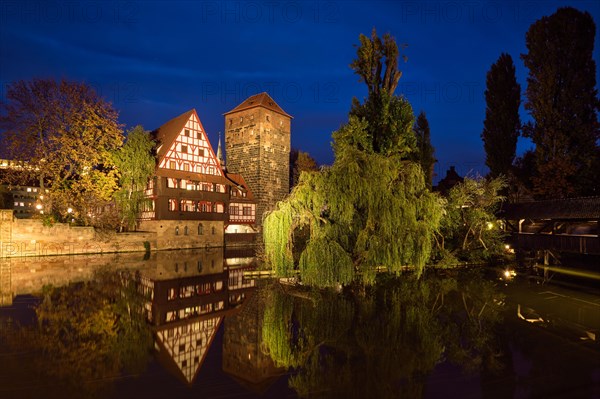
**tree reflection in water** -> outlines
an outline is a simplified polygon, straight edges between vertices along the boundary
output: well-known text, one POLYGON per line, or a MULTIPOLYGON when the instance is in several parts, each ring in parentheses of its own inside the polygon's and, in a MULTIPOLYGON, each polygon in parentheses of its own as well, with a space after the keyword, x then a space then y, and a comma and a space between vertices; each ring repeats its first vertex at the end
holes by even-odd
POLYGON ((374 287, 353 286, 346 289, 341 293, 284 286, 274 283, 262 290, 266 304, 262 334, 264 351, 270 354, 276 365, 293 368, 295 372, 289 383, 301 396, 352 397, 422 397, 426 379, 438 363, 446 360, 461 366, 468 371, 494 372, 501 368, 494 330, 501 317, 503 298, 495 289, 492 282, 473 276, 457 276, 428 275, 420 280, 406 277, 381 276, 374 287))
POLYGON ((150 359, 153 341, 151 331, 146 321, 143 307, 145 299, 136 291, 132 282, 135 276, 122 272, 101 272, 91 281, 73 284, 57 288, 45 287, 42 301, 36 308, 37 324, 4 330, 0 337, 0 342, 9 348, 13 356, 8 355, 3 360, 2 372, 28 382, 34 376, 39 389, 28 387, 27 392, 35 397, 96 397, 110 389, 110 381, 120 378, 123 374, 136 374, 142 372, 150 359), (30 353, 24 360, 23 353, 30 353))

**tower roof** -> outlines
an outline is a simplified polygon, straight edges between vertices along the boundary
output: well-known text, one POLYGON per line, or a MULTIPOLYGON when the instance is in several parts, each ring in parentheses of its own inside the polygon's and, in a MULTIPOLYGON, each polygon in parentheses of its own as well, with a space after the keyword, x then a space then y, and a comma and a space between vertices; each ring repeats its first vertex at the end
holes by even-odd
POLYGON ((263 92, 249 97, 236 107, 223 115, 227 115, 236 112, 256 107, 262 107, 290 118, 294 118, 288 114, 270 97, 268 93, 263 92))

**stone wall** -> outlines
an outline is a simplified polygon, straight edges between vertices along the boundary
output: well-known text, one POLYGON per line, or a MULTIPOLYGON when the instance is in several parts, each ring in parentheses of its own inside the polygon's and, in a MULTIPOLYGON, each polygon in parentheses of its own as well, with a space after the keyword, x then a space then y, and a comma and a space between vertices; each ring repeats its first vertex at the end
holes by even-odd
POLYGON ((165 250, 191 248, 220 247, 224 246, 224 225, 222 221, 145 221, 141 223, 141 231, 129 233, 103 232, 98 231, 91 227, 78 227, 67 224, 57 223, 51 226, 46 226, 40 219, 17 219, 12 216, 12 210, 0 210, 0 258, 52 256, 101 253, 136 252, 144 252, 148 250, 165 250))
POLYGON ((224 245, 224 223, 221 221, 199 221, 171 220, 153 221, 141 221, 139 228, 142 231, 152 232, 155 236, 156 249, 178 249, 191 248, 214 247, 220 247, 224 245))

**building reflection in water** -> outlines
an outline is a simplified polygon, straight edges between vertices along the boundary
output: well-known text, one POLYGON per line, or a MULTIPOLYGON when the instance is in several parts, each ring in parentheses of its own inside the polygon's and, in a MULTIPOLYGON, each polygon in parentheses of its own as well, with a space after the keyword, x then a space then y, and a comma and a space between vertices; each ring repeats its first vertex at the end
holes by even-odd
POLYGON ((242 304, 255 290, 255 280, 244 278, 244 271, 254 269, 253 257, 246 255, 253 254, 242 250, 224 252, 221 247, 212 250, 181 252, 174 254, 165 253, 149 266, 140 270, 140 289, 150 300, 146 306, 149 320, 155 332, 155 344, 161 365, 191 386, 201 368, 207 353, 224 318, 232 315, 239 311, 242 304))

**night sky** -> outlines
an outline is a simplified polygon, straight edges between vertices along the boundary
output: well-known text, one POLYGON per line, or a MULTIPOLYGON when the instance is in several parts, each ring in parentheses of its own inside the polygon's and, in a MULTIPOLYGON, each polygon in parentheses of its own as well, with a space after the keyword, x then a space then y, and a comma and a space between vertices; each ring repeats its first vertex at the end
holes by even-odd
MULTIPOLYGON (((121 123, 129 127, 140 124, 150 131, 191 108, 196 109, 214 147, 224 126, 223 114, 252 94, 267 91, 286 112, 292 115, 292 147, 308 152, 321 164, 332 163, 331 133, 346 121, 352 97, 364 98, 367 89, 349 67, 356 54, 359 33, 368 34, 374 26, 380 35, 387 32, 408 46, 403 52, 409 59, 399 66, 403 73, 396 94, 403 94, 410 100, 416 116, 422 109, 427 114, 437 158, 436 173, 440 179, 450 165, 455 165, 459 174, 486 174, 484 149, 480 138, 485 114, 484 90, 486 73, 502 52, 508 52, 515 61, 518 81, 525 90, 527 73, 519 54, 526 52, 525 33, 532 23, 566 5, 590 12, 597 26, 594 58, 600 71, 600 1, 491 1, 403 1, 399 2, 325 1, 178 1, 111 1, 68 2, 0 0, 0 67, 1 97, 5 98, 6 86, 16 80, 48 77, 86 81, 119 110, 121 123)), ((519 153, 531 146, 525 139, 519 142, 519 153)), ((522 118, 528 120, 526 113, 522 108, 522 118)))

